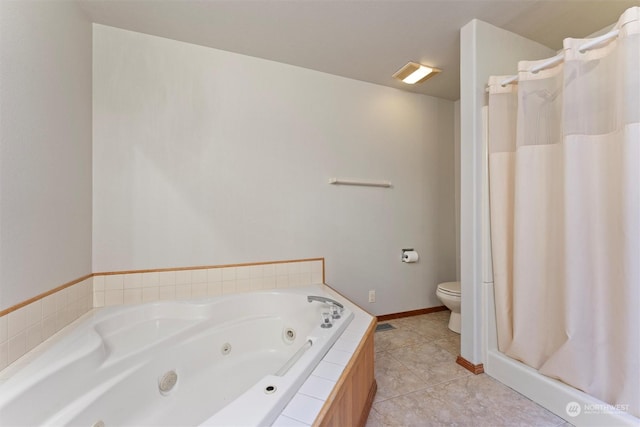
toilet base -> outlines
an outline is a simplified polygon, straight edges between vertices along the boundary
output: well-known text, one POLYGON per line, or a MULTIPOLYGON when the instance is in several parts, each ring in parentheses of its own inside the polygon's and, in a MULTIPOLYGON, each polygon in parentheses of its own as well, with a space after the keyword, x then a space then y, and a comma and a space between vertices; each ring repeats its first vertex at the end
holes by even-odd
POLYGON ((449 318, 448 328, 452 331, 459 334, 461 333, 461 314, 459 313, 451 312, 450 319, 449 318))

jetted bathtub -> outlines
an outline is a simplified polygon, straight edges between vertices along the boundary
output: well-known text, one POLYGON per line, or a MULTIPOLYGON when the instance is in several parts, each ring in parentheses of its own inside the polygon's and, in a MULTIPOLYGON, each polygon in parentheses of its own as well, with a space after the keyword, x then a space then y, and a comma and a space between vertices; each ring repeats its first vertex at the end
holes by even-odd
POLYGON ((99 426, 150 425, 158 426, 193 425, 270 425, 354 317, 346 307, 330 328, 322 328, 323 316, 330 309, 327 303, 307 301, 309 295, 329 296, 322 293, 321 287, 231 295, 208 300, 180 302, 162 302, 97 309, 70 332, 0 386, 0 424, 4 426, 67 425, 99 426))

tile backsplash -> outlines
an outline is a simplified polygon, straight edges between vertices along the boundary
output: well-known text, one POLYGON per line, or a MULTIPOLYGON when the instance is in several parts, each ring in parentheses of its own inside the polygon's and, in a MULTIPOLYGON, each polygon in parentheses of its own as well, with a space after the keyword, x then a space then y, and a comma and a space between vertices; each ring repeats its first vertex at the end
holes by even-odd
POLYGON ((237 293, 319 284, 323 282, 323 260, 310 260, 265 264, 213 267, 209 268, 176 270, 136 273, 110 274, 97 274, 93 276, 94 307, 167 300, 195 299, 237 293))
POLYGON ((88 311, 93 307, 93 297, 92 278, 90 277, 52 294, 26 305, 0 317, 0 371, 54 334, 88 311))
POLYGON ((195 299, 236 293, 311 285, 323 283, 323 259, 186 269, 167 270, 148 272, 98 273, 56 292, 0 316, 0 370, 2 370, 79 317, 93 308, 116 305, 168 300, 195 299))

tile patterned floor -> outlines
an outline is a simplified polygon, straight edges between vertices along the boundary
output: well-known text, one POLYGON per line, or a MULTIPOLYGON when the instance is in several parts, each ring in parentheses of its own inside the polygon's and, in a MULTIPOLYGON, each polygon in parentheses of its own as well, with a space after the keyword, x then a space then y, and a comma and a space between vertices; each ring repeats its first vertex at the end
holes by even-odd
POLYGON ((447 327, 449 312, 445 311, 384 322, 392 324, 397 329, 375 332, 375 372, 378 388, 366 427, 407 426, 484 426, 491 427, 522 426, 567 427, 571 425, 535 403, 485 374, 474 375, 455 363, 460 348, 460 336, 450 331, 447 327))

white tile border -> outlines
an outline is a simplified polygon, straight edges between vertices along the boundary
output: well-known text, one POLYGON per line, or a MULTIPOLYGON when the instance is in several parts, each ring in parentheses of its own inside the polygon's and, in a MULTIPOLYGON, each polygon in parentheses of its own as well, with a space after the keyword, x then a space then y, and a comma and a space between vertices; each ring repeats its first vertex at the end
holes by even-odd
POLYGON ((313 398, 320 399, 324 402, 328 398, 336 383, 336 382, 312 375, 311 375, 299 389, 299 393, 313 398))
POLYGON ((374 318, 359 307, 340 295, 328 286, 322 286, 326 292, 333 294, 335 299, 342 302, 354 313, 354 317, 334 346, 329 350, 281 414, 282 425, 287 425, 288 420, 292 419, 310 426, 314 423, 326 400, 320 396, 329 388, 329 396, 339 380, 358 347, 365 337, 366 333, 374 318), (341 349, 336 348, 336 344, 342 340, 341 349), (349 345, 353 340, 357 340, 357 345, 353 346, 349 345), (317 401, 322 402, 318 407, 317 401))
POLYGON ((305 424, 310 425, 314 422, 321 409, 324 404, 324 400, 317 399, 297 392, 282 412, 281 415, 288 417, 301 422, 305 424))
POLYGON ((304 423, 289 417, 282 415, 280 415, 275 421, 272 425, 272 427, 306 427, 310 425, 305 423, 304 423))

